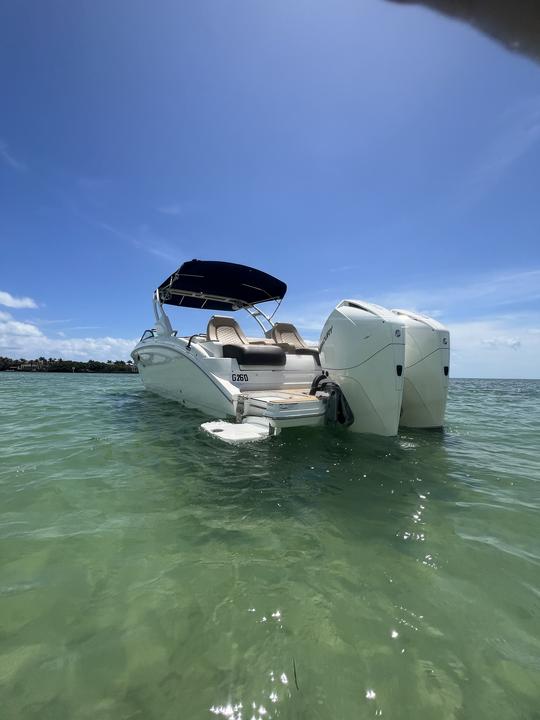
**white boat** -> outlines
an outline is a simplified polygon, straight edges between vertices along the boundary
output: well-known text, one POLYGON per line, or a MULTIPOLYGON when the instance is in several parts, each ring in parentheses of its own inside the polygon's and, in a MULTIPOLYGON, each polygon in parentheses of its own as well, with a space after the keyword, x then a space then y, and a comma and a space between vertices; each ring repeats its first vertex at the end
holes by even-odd
POLYGON ((403 311, 391 311, 374 304, 356 300, 344 300, 333 310, 323 327, 318 347, 306 342, 292 324, 272 321, 287 290, 286 284, 271 275, 247 266, 224 262, 192 260, 185 263, 159 286, 152 297, 156 325, 145 333, 131 354, 145 387, 153 392, 211 416, 214 420, 200 425, 205 431, 228 442, 246 442, 269 437, 288 427, 343 424, 351 431, 389 436, 397 434, 401 415, 408 426, 428 427, 442 425, 448 380, 448 332, 437 323, 436 334, 442 350, 443 334, 446 339, 438 376, 430 355, 432 338, 417 331, 435 321, 403 311), (261 337, 248 337, 234 318, 217 313, 211 317, 206 328, 195 335, 180 337, 173 328, 163 305, 223 312, 246 311, 261 327, 261 337), (411 327, 415 345, 428 344, 424 359, 425 375, 419 370, 416 356, 408 351, 406 337, 411 327), (270 315, 260 308, 265 302, 274 304, 270 315), (420 393, 424 409, 422 415, 415 390, 408 391, 409 386, 420 393))

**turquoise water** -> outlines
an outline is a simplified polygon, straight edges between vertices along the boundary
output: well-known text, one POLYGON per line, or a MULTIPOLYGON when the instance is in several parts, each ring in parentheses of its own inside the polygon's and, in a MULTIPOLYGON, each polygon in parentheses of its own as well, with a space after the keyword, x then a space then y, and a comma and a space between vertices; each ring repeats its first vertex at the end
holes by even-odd
POLYGON ((453 381, 445 432, 406 432, 396 439, 368 438, 337 431, 291 430, 267 442, 241 449, 228 446, 198 431, 202 417, 144 392, 137 376, 0 374, 0 716, 5 719, 128 719, 294 718, 539 719, 540 711, 540 381, 453 381))

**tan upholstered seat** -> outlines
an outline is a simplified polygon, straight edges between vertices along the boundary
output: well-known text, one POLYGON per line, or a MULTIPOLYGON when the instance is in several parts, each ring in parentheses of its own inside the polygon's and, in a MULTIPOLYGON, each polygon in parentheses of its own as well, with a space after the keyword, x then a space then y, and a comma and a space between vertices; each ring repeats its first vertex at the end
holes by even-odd
POLYGON ((284 349, 286 353, 292 353, 300 355, 312 355, 318 365, 320 364, 319 351, 315 348, 308 346, 299 333, 295 326, 289 323, 275 323, 271 331, 271 337, 278 346, 284 349))
POLYGON ((289 323, 275 323, 272 329, 272 338, 276 344, 285 344, 293 346, 295 348, 308 348, 304 340, 303 340, 295 326, 289 323))
POLYGON ((284 366, 286 362, 286 356, 283 349, 275 346, 259 345, 250 344, 246 336, 236 321, 230 317, 222 316, 213 316, 208 323, 207 332, 208 340, 218 342, 222 344, 223 357, 235 359, 240 367, 261 366, 284 366))
POLYGON ((209 341, 215 341, 223 344, 248 345, 249 342, 245 334, 237 322, 232 318, 225 316, 214 315, 209 321, 207 329, 207 336, 209 341))

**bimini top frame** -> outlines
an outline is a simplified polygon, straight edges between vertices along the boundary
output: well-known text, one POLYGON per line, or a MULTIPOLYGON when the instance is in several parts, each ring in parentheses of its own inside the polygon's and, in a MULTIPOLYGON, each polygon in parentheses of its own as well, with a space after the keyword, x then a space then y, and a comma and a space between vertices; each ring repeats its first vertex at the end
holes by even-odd
POLYGON ((246 310, 258 323, 265 333, 268 328, 263 324, 264 320, 272 327, 271 319, 277 310, 287 290, 286 283, 262 271, 243 265, 218 261, 203 261, 194 259, 185 263, 162 283, 157 290, 155 298, 159 303, 191 308, 226 311, 246 310), (273 300, 277 304, 271 315, 266 314, 256 305, 273 300))

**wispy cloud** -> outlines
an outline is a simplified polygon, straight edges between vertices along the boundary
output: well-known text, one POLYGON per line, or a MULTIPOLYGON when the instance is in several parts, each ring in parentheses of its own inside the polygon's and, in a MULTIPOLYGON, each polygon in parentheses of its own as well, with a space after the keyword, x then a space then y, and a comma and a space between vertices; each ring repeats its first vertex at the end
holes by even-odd
POLYGON ((343 266, 328 268, 329 272, 347 272, 355 270, 362 269, 366 266, 365 265, 357 264, 353 264, 351 265, 343 265, 343 266))
POLYGON ((73 321, 70 319, 54 319, 32 318, 28 318, 27 321, 37 325, 48 325, 67 324, 73 321))
POLYGON ((16 297, 5 291, 0 291, 0 305, 16 309, 25 308, 37 308, 38 306, 36 302, 32 298, 28 297, 16 297))
POLYGON ((370 301, 388 308, 403 308, 439 318, 444 322, 456 321, 463 318, 495 316, 515 308, 525 308, 540 300, 540 268, 502 273, 494 273, 467 279, 456 278, 454 284, 418 287, 404 286, 372 295, 360 296, 346 287, 341 290, 334 288, 329 292, 325 301, 303 302, 289 305, 289 315, 298 327, 309 333, 320 332, 325 319, 337 302, 347 297, 370 301))
POLYGON ((318 338, 326 319, 339 300, 336 298, 329 298, 328 302, 317 302, 292 308, 289 312, 290 321, 294 323, 299 329, 303 331, 310 340, 318 338))
POLYGON ((486 338, 481 340, 481 343, 487 347, 494 349, 503 348, 510 348, 513 350, 517 350, 522 346, 522 342, 519 338, 515 337, 503 336, 495 336, 497 337, 486 338))
POLYGON ((147 225, 141 225, 138 230, 138 234, 137 245, 148 252, 173 264, 179 264, 179 260, 181 253, 168 241, 158 235, 147 225))
POLYGON ((498 129, 474 165, 465 187, 466 195, 471 195, 476 198, 486 192, 499 182, 508 171, 536 145, 540 142, 540 96, 525 99, 515 105, 501 116, 498 129))
POLYGON ((106 222, 92 222, 95 226, 120 239, 130 243, 137 248, 145 251, 172 264, 179 263, 182 257, 182 253, 176 249, 167 241, 156 234, 146 225, 139 226, 135 233, 126 232, 106 222))
POLYGON ((389 307, 400 307, 439 315, 447 313, 452 316, 477 313, 485 314, 487 312, 493 314, 514 305, 531 303, 540 300, 540 269, 535 269, 501 273, 495 273, 457 282, 453 285, 419 288, 406 288, 377 295, 376 302, 389 307))
POLYGON ((9 148, 8 144, 4 140, 0 139, 0 159, 7 165, 14 170, 18 172, 24 172, 28 169, 25 163, 15 157, 13 153, 9 148))
POLYGON ((102 327, 100 326, 74 326, 69 328, 70 331, 91 330, 89 329, 99 329, 102 327))

